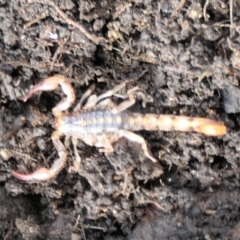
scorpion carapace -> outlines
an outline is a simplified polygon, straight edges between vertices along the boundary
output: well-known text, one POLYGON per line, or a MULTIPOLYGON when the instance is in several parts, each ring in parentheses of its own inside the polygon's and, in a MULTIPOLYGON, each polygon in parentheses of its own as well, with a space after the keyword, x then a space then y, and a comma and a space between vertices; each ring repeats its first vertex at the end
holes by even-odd
POLYGON ((55 177, 65 166, 67 159, 67 150, 60 140, 60 136, 64 135, 72 138, 73 145, 76 158, 71 170, 79 171, 81 159, 77 151, 76 143, 76 139, 80 139, 89 145, 99 147, 101 152, 108 153, 114 151, 112 144, 122 137, 124 137, 131 141, 139 143, 146 157, 154 162, 158 161, 149 153, 145 140, 140 136, 132 132, 141 130, 154 131, 158 130, 167 131, 175 130, 180 131, 195 131, 210 136, 223 136, 226 132, 226 128, 224 124, 207 118, 198 118, 182 116, 167 115, 147 114, 133 113, 127 110, 131 106, 136 102, 133 93, 140 88, 135 87, 127 91, 127 99, 117 106, 109 98, 124 87, 129 82, 125 81, 114 88, 99 96, 91 95, 94 88, 93 84, 86 93, 82 97, 79 103, 71 113, 63 112, 69 108, 75 100, 75 94, 72 86, 66 78, 60 75, 56 75, 48 78, 35 85, 23 99, 26 102, 36 91, 49 91, 54 90, 60 85, 67 97, 51 110, 56 118, 54 124, 55 130, 52 136, 53 143, 58 152, 59 158, 55 160, 50 169, 44 168, 40 168, 30 174, 22 174, 12 170, 12 174, 19 179, 27 181, 34 180, 44 181, 55 177), (86 105, 82 108, 82 103, 88 98, 86 105))

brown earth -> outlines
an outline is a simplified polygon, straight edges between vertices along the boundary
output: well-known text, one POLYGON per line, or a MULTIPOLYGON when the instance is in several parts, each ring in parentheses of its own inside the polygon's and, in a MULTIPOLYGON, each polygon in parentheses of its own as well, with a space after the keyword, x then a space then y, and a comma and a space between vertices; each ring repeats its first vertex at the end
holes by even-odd
MULTIPOLYGON (((240 239, 240 176, 239 172, 240 146, 240 133, 239 129, 240 111, 239 77, 240 73, 240 47, 239 43, 240 3, 236 1, 216 0, 183 1, 172 0, 150 1, 146 0, 124 1, 87 1, 61 0, 57 1, 31 0, 0 0, 0 103, 1 107, 0 130, 0 204, 0 231, 1 239, 191 239, 240 239), (53 118, 51 110, 63 95, 61 90, 37 94, 26 103, 20 100, 30 87, 42 79, 55 74, 61 74, 69 78, 75 89, 78 100, 91 83, 96 83, 96 94, 105 92, 126 79, 138 79, 128 87, 139 85, 150 101, 143 109, 140 95, 137 102, 130 110, 145 113, 184 115, 196 117, 206 117, 224 122, 228 128, 227 135, 218 138, 208 137, 195 133, 165 132, 153 132, 142 131, 138 133, 145 138, 153 154, 159 161, 156 165, 145 158, 138 145, 121 139, 114 146, 115 152, 107 156, 79 141, 78 150, 83 160, 80 173, 69 173, 68 168, 73 164, 74 156, 72 146, 68 150, 68 164, 56 179, 43 183, 25 183, 12 177, 10 169, 16 169, 21 172, 30 172, 42 166, 49 166, 57 156, 51 140, 53 118)), ((116 102, 120 99, 112 98, 116 102)))

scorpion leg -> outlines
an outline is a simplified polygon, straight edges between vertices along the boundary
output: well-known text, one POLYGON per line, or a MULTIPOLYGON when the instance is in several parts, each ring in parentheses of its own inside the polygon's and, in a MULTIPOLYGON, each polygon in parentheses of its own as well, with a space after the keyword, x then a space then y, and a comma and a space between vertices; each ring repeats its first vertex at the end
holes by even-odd
POLYGON ((54 90, 60 85, 64 93, 67 97, 57 104, 57 106, 52 109, 53 115, 55 116, 59 116, 61 112, 68 109, 72 104, 75 100, 75 96, 74 89, 66 78, 60 75, 57 75, 50 77, 43 80, 34 86, 26 96, 24 96, 23 100, 24 102, 28 100, 33 94, 39 91, 50 91, 54 90))
POLYGON ((97 100, 96 102, 97 96, 94 94, 90 96, 87 101, 83 108, 84 109, 90 109, 95 107, 96 105, 97 100))
POLYGON ((105 153, 109 153, 114 152, 114 149, 109 139, 109 136, 103 134, 103 135, 97 137, 95 146, 98 147, 100 147, 99 152, 105 153))
POLYGON ((124 81, 124 82, 117 85, 112 89, 107 91, 107 92, 102 94, 97 97, 96 102, 96 103, 105 98, 108 98, 112 96, 125 87, 126 85, 129 81, 124 81))
POLYGON ((101 101, 96 105, 99 107, 108 107, 111 111, 114 115, 115 114, 119 113, 127 109, 133 105, 134 105, 135 101, 136 101, 132 93, 135 91, 136 91, 140 88, 136 87, 131 89, 127 92, 128 99, 124 101, 117 106, 116 105, 112 100, 108 98, 101 101))
POLYGON ((106 99, 105 99, 101 101, 97 104, 97 107, 101 107, 99 108, 104 107, 109 107, 109 109, 111 109, 117 106, 115 104, 112 100, 108 98, 106 99))
POLYGON ((73 166, 70 166, 69 171, 69 172, 73 172, 71 171, 75 172, 79 171, 81 162, 81 158, 78 152, 77 147, 78 139, 73 137, 71 138, 74 149, 75 161, 74 159, 73 166))
POLYGON ((82 109, 82 105, 85 100, 89 97, 94 90, 95 88, 95 84, 92 84, 88 89, 82 96, 79 102, 76 106, 73 111, 80 111, 78 110, 82 109))
POLYGON ((97 103, 106 98, 108 98, 114 95, 122 89, 128 84, 126 83, 132 82, 131 80, 129 81, 125 81, 117 85, 112 89, 107 91, 107 92, 100 95, 96 98, 94 103, 93 104, 94 107, 97 103))
POLYGON ((124 130, 119 130, 113 135, 110 141, 112 142, 110 143, 116 142, 119 138, 124 137, 133 142, 137 142, 137 143, 141 144, 142 149, 146 157, 153 161, 153 162, 157 162, 157 160, 153 157, 151 155, 148 150, 146 142, 143 137, 140 136, 134 133, 124 130))
POLYGON ((22 174, 15 171, 12 171, 13 176, 14 176, 19 179, 26 181, 30 181, 34 180, 41 181, 45 181, 55 177, 64 167, 66 163, 67 159, 67 152, 64 146, 60 140, 60 136, 58 132, 56 130, 52 135, 52 140, 54 145, 57 150, 59 157, 58 159, 54 160, 54 161, 50 169, 44 168, 40 168, 33 172, 34 173, 26 174, 22 174))
POLYGON ((95 143, 93 144, 97 147, 100 147, 99 152, 108 153, 110 153, 114 151, 114 149, 112 145, 112 143, 116 142, 118 139, 124 137, 133 142, 137 142, 137 143, 141 144, 142 149, 146 157, 150 159, 151 161, 156 162, 158 161, 153 157, 151 155, 149 152, 146 142, 142 137, 134 133, 124 130, 120 130, 115 133, 115 134, 107 136, 105 135, 98 136, 95 143))
POLYGON ((111 112, 114 114, 116 114, 121 112, 127 109, 133 105, 134 105, 136 101, 133 95, 133 92, 138 90, 139 88, 140 87, 135 87, 127 91, 127 93, 128 99, 124 101, 117 106, 112 107, 111 112))
MULTIPOLYGON (((128 81, 126 81, 120 84, 119 84, 112 89, 103 94, 99 95, 98 97, 95 95, 91 95, 91 94, 95 88, 95 86, 94 84, 90 86, 90 87, 84 94, 77 105, 74 109, 74 111, 77 111, 81 109, 82 108, 82 104, 86 98, 90 97, 89 98, 83 109, 89 109, 94 107, 98 104, 97 103, 106 98, 108 99, 110 97, 114 95, 119 91, 126 86, 127 83, 132 82, 132 80, 128 81)), ((128 94, 127 94, 129 97, 130 92, 133 92, 139 89, 139 87, 135 87, 135 88, 128 90, 128 94)), ((106 104, 104 105, 107 105, 107 103, 111 103, 106 101, 106 104)), ((118 96, 120 96, 123 98, 125 98, 121 95, 118 96)), ((105 104, 101 104, 102 106, 105 104)), ((135 101, 134 102, 135 104, 135 101)))
POLYGON ((80 100, 80 101, 74 109, 74 111, 77 111, 81 109, 82 108, 82 104, 86 98, 88 98, 87 102, 84 106, 83 109, 90 109, 96 106, 98 102, 99 102, 105 98, 108 98, 115 94, 120 90, 125 87, 127 81, 116 86, 111 90, 110 90, 103 94, 97 97, 94 93, 94 95, 91 95, 95 87, 95 85, 91 85, 90 87, 84 94, 80 100))

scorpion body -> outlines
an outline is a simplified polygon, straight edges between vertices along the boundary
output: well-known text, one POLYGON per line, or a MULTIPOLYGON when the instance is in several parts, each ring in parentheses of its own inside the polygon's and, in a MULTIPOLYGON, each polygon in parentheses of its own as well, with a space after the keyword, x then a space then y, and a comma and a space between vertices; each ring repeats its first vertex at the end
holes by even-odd
POLYGON ((64 135, 68 138, 71 137, 74 148, 75 158, 74 165, 69 169, 78 171, 80 167, 81 159, 78 153, 76 140, 80 139, 89 145, 98 147, 100 152, 108 153, 114 151, 112 144, 122 137, 126 138, 141 145, 143 151, 146 157, 154 162, 158 161, 149 153, 145 140, 140 136, 132 132, 141 130, 154 131, 158 130, 167 131, 177 130, 178 131, 195 131, 210 136, 220 136, 226 133, 226 128, 224 124, 207 118, 198 118, 182 116, 167 115, 147 114, 133 113, 127 110, 131 106, 136 102, 132 92, 138 91, 138 86, 127 91, 128 98, 117 106, 110 99, 110 97, 126 86, 127 81, 120 84, 100 96, 90 95, 94 89, 92 85, 84 95, 83 95, 78 105, 74 108, 73 112, 69 113, 64 111, 70 108, 75 100, 75 94, 72 86, 66 78, 60 75, 47 78, 35 85, 23 99, 26 102, 36 91, 48 91, 55 90, 60 85, 67 97, 62 100, 57 106, 52 109, 53 114, 56 118, 54 122, 55 130, 52 135, 52 140, 54 145, 58 152, 59 158, 55 160, 50 169, 44 168, 40 168, 30 174, 22 174, 12 170, 12 174, 19 179, 26 181, 36 180, 43 181, 53 178, 63 169, 66 164, 67 158, 67 150, 59 138, 64 135), (82 103, 88 98, 86 105, 82 107, 82 103))
POLYGON ((219 134, 222 127, 222 123, 219 123, 210 119, 200 118, 196 118, 181 116, 167 115, 147 114, 133 113, 127 110, 114 115, 108 108, 105 109, 93 109, 70 113, 65 113, 55 120, 54 126, 58 132, 64 135, 79 138, 83 138, 86 136, 95 136, 101 134, 113 134, 119 130, 136 131, 144 130, 149 131, 154 131, 158 130, 165 131, 174 131, 193 132, 193 131, 216 136, 219 134), (200 124, 202 121, 203 125, 200 124))

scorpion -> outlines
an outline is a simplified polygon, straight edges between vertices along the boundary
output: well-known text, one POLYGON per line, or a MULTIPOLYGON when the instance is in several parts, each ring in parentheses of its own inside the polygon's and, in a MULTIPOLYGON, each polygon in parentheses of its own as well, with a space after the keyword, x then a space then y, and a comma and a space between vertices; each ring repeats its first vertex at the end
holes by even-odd
POLYGON ((122 137, 124 137, 130 141, 138 143, 141 147, 145 156, 153 162, 158 161, 150 153, 144 138, 134 133, 134 131, 144 130, 149 131, 155 131, 159 130, 166 131, 170 131, 174 130, 178 131, 189 132, 193 131, 210 136, 223 136, 226 132, 226 128, 223 123, 206 118, 166 115, 133 113, 128 110, 136 101, 133 93, 140 88, 134 87, 127 91, 127 98, 117 105, 109 98, 117 93, 130 81, 125 81, 117 85, 112 89, 98 96, 92 94, 95 85, 92 85, 82 96, 79 102, 72 112, 67 112, 74 102, 76 98, 74 90, 68 79, 61 75, 56 75, 45 79, 37 84, 22 98, 25 103, 34 93, 41 91, 51 91, 57 89, 60 84, 62 90, 66 97, 57 104, 52 110, 52 112, 55 118, 54 125, 55 130, 52 134, 51 138, 59 157, 53 163, 49 169, 42 167, 29 174, 25 174, 14 171, 12 171, 13 176, 24 181, 45 181, 53 178, 65 167, 67 160, 67 153, 66 146, 61 142, 60 137, 64 135, 70 140, 71 137, 73 143, 75 158, 73 165, 69 169, 77 171, 80 167, 81 159, 77 151, 77 139, 80 139, 88 145, 98 147, 100 152, 106 153, 110 153, 114 151, 112 144, 122 137), (85 99, 87 104, 82 106, 85 99))

